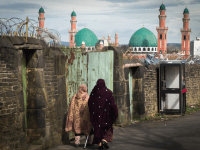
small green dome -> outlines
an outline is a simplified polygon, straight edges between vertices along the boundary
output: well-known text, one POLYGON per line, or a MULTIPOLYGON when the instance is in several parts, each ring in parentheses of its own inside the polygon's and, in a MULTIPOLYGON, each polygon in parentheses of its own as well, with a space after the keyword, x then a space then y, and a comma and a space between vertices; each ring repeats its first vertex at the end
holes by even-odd
POLYGON ((183 13, 189 13, 189 10, 186 8, 185 8, 183 13))
POLYGON ((71 16, 76 16, 76 13, 73 11, 71 14, 71 16))
POLYGON ((39 13, 44 13, 44 9, 42 7, 39 9, 39 13))
POLYGON ((135 32, 130 39, 129 44, 132 47, 157 47, 157 40, 155 35, 149 30, 143 27, 143 28, 140 29, 135 32))
POLYGON ((163 3, 160 7, 161 10, 165 10, 165 5, 163 3))
POLYGON ((88 47, 94 46, 92 47, 94 47, 98 40, 97 36, 90 30, 86 28, 84 28, 82 29, 75 34, 75 40, 76 46, 81 46, 83 40, 85 42, 85 46, 88 47))

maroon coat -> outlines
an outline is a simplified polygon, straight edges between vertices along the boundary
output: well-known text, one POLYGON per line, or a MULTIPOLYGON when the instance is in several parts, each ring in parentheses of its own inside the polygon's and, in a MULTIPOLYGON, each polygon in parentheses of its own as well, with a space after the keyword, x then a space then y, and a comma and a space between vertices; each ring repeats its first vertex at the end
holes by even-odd
POLYGON ((108 89, 105 85, 105 81, 103 79, 99 79, 97 82, 96 86, 93 89, 90 95, 90 97, 88 101, 89 110, 90 114, 90 120, 94 129, 94 137, 93 144, 98 144, 100 143, 102 139, 106 139, 106 140, 111 142, 113 137, 113 130, 112 125, 118 116, 118 111, 117 106, 115 103, 115 102, 112 91, 108 89), (109 133, 108 131, 109 129, 109 133))

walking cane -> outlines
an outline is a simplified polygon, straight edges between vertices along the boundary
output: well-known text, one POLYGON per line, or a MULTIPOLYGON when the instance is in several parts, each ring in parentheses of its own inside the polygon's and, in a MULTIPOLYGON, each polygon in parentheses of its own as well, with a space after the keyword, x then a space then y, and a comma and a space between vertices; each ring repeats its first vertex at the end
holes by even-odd
POLYGON ((86 147, 87 143, 89 135, 88 135, 85 143, 84 150, 86 147))

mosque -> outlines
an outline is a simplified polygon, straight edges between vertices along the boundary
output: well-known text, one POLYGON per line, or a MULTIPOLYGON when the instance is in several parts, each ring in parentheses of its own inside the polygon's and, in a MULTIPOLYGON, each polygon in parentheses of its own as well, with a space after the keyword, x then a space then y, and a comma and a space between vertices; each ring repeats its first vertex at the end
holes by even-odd
MULTIPOLYGON (((159 27, 156 27, 157 33, 157 39, 156 37, 151 31, 144 27, 144 26, 136 31, 131 37, 129 43, 130 49, 132 54, 135 54, 139 56, 139 58, 145 57, 147 53, 148 54, 156 53, 159 54, 167 54, 167 35, 168 27, 165 26, 165 22, 166 18, 165 11, 166 13, 165 5, 162 3, 159 10, 160 11, 160 15, 158 16, 159 20, 159 27)), ((104 46, 108 46, 110 45, 118 47, 119 46, 118 39, 118 33, 115 33, 115 43, 111 43, 111 38, 109 33, 108 38, 105 38, 104 36, 100 39, 98 39, 94 32, 93 32, 89 29, 85 27, 79 31, 76 28, 76 23, 77 23, 75 10, 71 14, 71 30, 67 31, 69 32, 69 41, 70 47, 77 47, 86 48, 87 51, 94 50, 98 47, 98 48, 102 49, 104 46)), ((183 59, 185 59, 188 57, 186 55, 190 56, 190 35, 191 29, 189 29, 189 11, 186 6, 183 12, 184 17, 183 18, 183 29, 180 30, 181 34, 182 34, 181 39, 181 51, 182 55, 185 55, 183 59)), ((38 16, 39 23, 39 27, 44 28, 44 9, 41 7, 39 10, 39 18, 38 16)), ((38 30, 38 34, 40 34, 39 32, 38 30)))

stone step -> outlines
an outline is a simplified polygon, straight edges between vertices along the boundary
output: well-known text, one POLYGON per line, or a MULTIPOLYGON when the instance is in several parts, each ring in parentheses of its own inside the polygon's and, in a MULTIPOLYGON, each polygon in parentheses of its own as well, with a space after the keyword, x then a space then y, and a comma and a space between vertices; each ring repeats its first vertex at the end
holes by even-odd
POLYGON ((42 150, 42 145, 32 145, 28 147, 28 150, 42 150))

